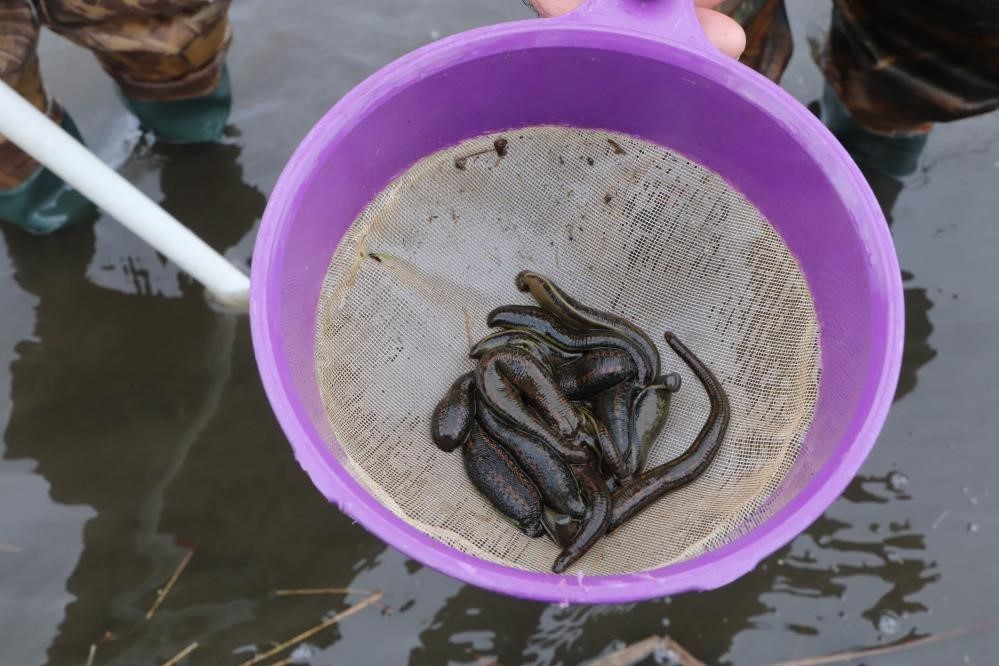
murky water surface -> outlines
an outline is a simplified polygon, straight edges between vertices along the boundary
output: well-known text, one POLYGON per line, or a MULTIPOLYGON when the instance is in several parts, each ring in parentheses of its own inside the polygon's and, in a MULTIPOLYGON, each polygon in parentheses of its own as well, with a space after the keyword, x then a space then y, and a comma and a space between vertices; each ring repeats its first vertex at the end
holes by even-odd
MULTIPOLYGON (((664 631, 708 663, 756 664, 894 643, 999 617, 999 447, 995 378, 999 373, 999 223, 999 117, 993 115, 938 128, 930 140, 923 169, 897 193, 883 187, 905 276, 908 339, 899 397, 876 449, 847 493, 810 529, 741 580, 721 590, 623 606, 563 608, 505 598, 460 584, 408 560, 329 507, 298 468, 267 405, 252 357, 248 321, 209 310, 198 287, 112 221, 101 217, 95 226, 40 240, 3 228, 0 246, 0 660, 4 664, 82 664, 97 643, 96 664, 156 664, 198 640, 189 664, 238 664, 256 645, 287 639, 362 596, 274 597, 279 588, 340 587, 386 590, 385 601, 316 636, 296 653, 302 664, 575 663, 664 631), (145 621, 145 611, 193 543, 197 552, 153 620, 145 621)), ((433 39, 474 26, 529 15, 516 0, 357 0, 333 2, 241 0, 233 10, 236 37, 230 60, 236 102, 228 139, 220 145, 182 148, 159 145, 139 133, 91 57, 50 35, 42 41, 43 66, 51 89, 72 110, 91 146, 161 204, 237 263, 246 267, 266 197, 284 163, 305 132, 340 96, 381 65, 433 39)), ((817 98, 821 81, 808 56, 808 38, 820 35, 829 11, 826 1, 790 2, 798 49, 783 84, 804 103, 817 98)), ((999 629, 867 660, 871 664, 995 664, 999 629)))

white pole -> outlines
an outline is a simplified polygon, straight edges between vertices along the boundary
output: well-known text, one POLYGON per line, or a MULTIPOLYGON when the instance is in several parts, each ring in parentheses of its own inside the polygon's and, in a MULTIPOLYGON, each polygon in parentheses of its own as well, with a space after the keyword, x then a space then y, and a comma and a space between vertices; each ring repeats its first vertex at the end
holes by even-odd
POLYGON ((245 310, 248 304, 249 280, 247 276, 150 199, 7 85, 0 80, 0 133, 53 172, 205 286, 215 299, 224 305, 245 310))

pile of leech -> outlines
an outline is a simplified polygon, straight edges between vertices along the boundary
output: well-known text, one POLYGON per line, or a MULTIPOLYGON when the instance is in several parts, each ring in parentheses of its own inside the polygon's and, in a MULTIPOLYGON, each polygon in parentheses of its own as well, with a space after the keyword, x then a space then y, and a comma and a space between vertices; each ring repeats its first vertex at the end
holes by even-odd
POLYGON ((701 381, 710 401, 710 414, 696 439, 682 455, 656 467, 644 469, 648 451, 666 424, 671 395, 681 387, 678 373, 661 373, 658 351, 648 335, 623 318, 582 305, 542 275, 525 270, 515 278, 518 290, 530 293, 539 306, 506 305, 490 312, 487 324, 500 330, 479 341, 469 353, 478 362, 475 370, 458 378, 433 412, 432 441, 446 453, 462 447, 466 472, 476 488, 529 538, 547 535, 562 549, 551 570, 560 574, 584 555, 598 540, 671 491, 695 479, 707 468, 723 441, 731 413, 727 396, 713 372, 672 333, 665 333, 666 342, 701 381))

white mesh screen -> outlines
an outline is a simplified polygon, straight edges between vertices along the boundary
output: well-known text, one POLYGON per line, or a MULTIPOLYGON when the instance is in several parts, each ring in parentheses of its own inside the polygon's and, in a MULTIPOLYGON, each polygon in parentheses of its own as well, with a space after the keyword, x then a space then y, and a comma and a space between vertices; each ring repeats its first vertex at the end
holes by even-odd
POLYGON ((643 328, 659 345, 664 369, 682 373, 684 386, 674 398, 670 419, 647 464, 661 464, 684 450, 702 426, 709 406, 703 388, 661 339, 670 328, 714 370, 729 394, 733 413, 726 441, 709 470, 696 482, 667 496, 598 544, 569 571, 588 575, 643 571, 686 559, 728 542, 763 518, 755 512, 792 467, 814 412, 819 381, 819 329, 810 295, 796 260, 761 214, 717 175, 651 143, 610 132, 538 126, 475 139, 425 158, 383 191, 356 220, 331 261, 320 300, 316 336, 317 379, 331 425, 342 446, 348 468, 365 487, 396 514, 441 541, 482 558, 533 571, 548 571, 559 550, 546 539, 527 539, 486 503, 467 479, 460 452, 440 453, 429 439, 429 415, 452 381, 473 367, 467 356, 469 343, 487 335, 486 313, 502 304, 532 302, 513 285, 516 273, 527 268, 545 274, 583 303, 623 315, 643 328), (508 154, 501 159, 493 150, 469 159, 462 171, 454 159, 489 148, 500 137, 508 139, 508 154), (388 255, 380 264, 366 254, 388 255))

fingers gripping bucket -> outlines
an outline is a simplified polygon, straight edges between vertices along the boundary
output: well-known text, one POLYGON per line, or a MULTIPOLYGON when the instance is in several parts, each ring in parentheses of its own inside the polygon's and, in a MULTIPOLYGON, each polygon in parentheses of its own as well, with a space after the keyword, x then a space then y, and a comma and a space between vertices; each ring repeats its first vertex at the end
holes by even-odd
MULTIPOLYGON (((251 312, 255 349, 265 388, 300 463, 326 497, 370 531, 414 559, 464 581, 504 593, 547 601, 624 602, 719 586, 738 578, 809 525, 839 495, 860 467, 882 426, 895 388, 902 347, 902 294, 898 268, 884 218, 857 168, 823 126, 778 86, 715 51, 702 35, 688 1, 592 0, 567 18, 500 25, 458 35, 416 51, 375 74, 340 101, 306 137, 278 181, 261 225, 253 260, 251 312), (542 540, 526 539, 491 511, 464 476, 459 454, 440 453, 429 443, 429 413, 451 380, 469 369, 467 342, 486 334, 485 313, 499 305, 527 300, 513 288, 513 275, 525 268, 549 274, 570 292, 634 320, 656 337, 672 328, 712 366, 731 395, 734 417, 722 452, 702 479, 665 498, 603 541, 564 576, 545 573, 558 550, 542 540), (490 150, 496 137, 509 141, 505 157, 490 150)), ((706 400, 693 378, 687 375, 666 430, 653 449, 649 464, 668 460, 688 445, 707 414, 706 400)), ((682 365, 661 345, 664 367, 678 371, 682 365)))

